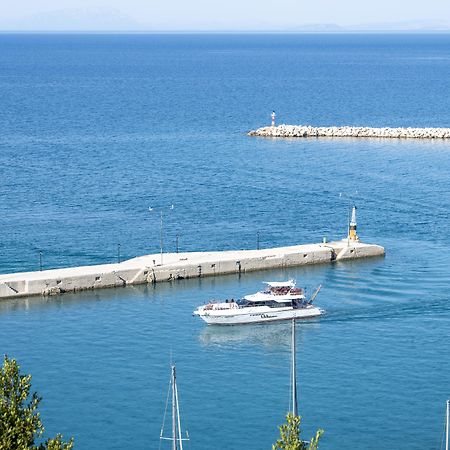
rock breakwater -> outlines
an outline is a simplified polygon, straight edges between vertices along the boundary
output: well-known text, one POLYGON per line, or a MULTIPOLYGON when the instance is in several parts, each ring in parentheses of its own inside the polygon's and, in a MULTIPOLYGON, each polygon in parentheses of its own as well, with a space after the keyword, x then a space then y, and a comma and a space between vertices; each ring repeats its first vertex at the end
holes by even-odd
POLYGON ((269 137, 294 138, 344 137, 359 138, 382 138, 405 139, 450 139, 450 128, 390 128, 386 127, 382 128, 345 126, 339 127, 315 127, 303 125, 281 125, 277 126, 272 126, 264 127, 248 132, 248 136, 269 137))

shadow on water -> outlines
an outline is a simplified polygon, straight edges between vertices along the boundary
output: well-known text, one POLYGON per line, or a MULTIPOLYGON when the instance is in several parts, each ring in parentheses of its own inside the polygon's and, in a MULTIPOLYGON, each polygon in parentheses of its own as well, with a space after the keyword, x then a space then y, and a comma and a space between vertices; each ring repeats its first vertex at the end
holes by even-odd
MULTIPOLYGON (((200 343, 205 346, 221 346, 239 344, 245 343, 246 345, 259 346, 270 348, 285 348, 290 345, 291 329, 291 323, 288 319, 287 321, 279 322, 256 324, 247 324, 231 326, 207 326, 200 332, 199 337, 200 343)), ((320 319, 310 319, 306 320, 301 320, 297 321, 297 336, 301 341, 304 334, 313 329, 317 330, 320 326, 320 319)))

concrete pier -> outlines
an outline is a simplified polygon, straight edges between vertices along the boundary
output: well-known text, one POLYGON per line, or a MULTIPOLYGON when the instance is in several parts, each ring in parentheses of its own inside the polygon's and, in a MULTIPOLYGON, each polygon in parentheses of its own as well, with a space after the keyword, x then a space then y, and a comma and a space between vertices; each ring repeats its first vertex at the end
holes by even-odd
POLYGON ((387 128, 359 127, 348 126, 338 127, 315 127, 303 125, 281 125, 277 126, 271 126, 260 128, 256 130, 248 132, 248 136, 292 138, 312 138, 329 137, 333 138, 337 137, 366 138, 383 138, 406 139, 450 139, 450 128, 387 128))
POLYGON ((161 254, 141 256, 120 263, 57 269, 33 272, 28 272, 0 275, 0 299, 38 295, 53 295, 84 290, 168 281, 180 279, 229 274, 268 269, 316 264, 342 260, 347 260, 384 255, 385 249, 380 246, 345 240, 319 244, 311 244, 269 249, 211 252, 165 253, 163 260, 164 264, 160 264, 161 254))

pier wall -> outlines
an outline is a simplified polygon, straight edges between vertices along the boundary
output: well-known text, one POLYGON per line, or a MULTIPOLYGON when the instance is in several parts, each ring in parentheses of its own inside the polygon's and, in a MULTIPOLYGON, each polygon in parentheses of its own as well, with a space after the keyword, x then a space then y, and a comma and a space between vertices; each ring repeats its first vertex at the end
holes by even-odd
POLYGON ((0 299, 39 295, 47 296, 90 289, 108 288, 139 284, 152 283, 182 279, 243 273, 252 271, 326 263, 342 260, 349 260, 384 255, 385 251, 381 246, 343 240, 331 243, 302 245, 269 249, 214 252, 172 253, 163 255, 163 264, 161 264, 161 255, 157 254, 138 257, 120 263, 47 270, 0 275, 0 299))
POLYGON ((336 127, 315 127, 303 125, 280 125, 271 127, 273 126, 264 127, 248 132, 249 136, 290 138, 329 137, 376 138, 415 139, 450 139, 450 128, 394 128, 354 127, 350 126, 336 127))

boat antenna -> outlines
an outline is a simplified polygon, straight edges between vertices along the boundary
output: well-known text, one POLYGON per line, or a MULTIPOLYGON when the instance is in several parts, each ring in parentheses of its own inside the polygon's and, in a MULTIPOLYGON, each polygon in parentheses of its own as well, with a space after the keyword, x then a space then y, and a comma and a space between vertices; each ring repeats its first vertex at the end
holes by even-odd
POLYGON ((310 304, 312 304, 320 291, 322 287, 322 285, 319 285, 317 289, 314 292, 310 299, 307 303, 310 304))
POLYGON ((292 413, 294 416, 298 416, 297 390, 296 377, 296 328, 295 319, 292 319, 292 333, 291 352, 292 376, 292 413))
POLYGON ((176 392, 176 370, 175 365, 171 365, 172 375, 172 448, 173 450, 177 450, 177 421, 176 419, 177 415, 176 392))
POLYGON ((450 400, 447 400, 446 403, 446 450, 449 450, 449 436, 450 418, 450 400))

